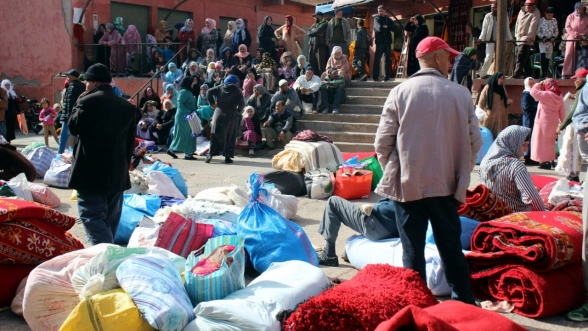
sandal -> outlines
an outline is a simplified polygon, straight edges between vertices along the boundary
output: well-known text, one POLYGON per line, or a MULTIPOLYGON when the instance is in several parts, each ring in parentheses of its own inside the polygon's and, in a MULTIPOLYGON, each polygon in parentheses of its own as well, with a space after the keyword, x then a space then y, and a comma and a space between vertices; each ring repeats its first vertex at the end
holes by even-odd
POLYGON ((572 311, 567 314, 567 318, 573 321, 579 322, 583 322, 588 321, 588 302, 587 302, 577 309, 572 311))

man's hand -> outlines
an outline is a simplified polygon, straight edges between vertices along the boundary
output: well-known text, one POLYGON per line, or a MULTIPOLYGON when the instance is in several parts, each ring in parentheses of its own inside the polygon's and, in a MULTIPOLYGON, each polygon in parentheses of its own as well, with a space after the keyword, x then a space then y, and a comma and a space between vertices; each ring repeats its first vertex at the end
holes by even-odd
POLYGON ((266 121, 263 125, 263 127, 269 127, 270 125, 269 121, 266 121))
POLYGON ((284 141, 285 136, 284 132, 281 132, 278 139, 280 141, 284 141))
POLYGON ((559 125, 556 130, 556 135, 559 135, 561 131, 559 127, 559 125))

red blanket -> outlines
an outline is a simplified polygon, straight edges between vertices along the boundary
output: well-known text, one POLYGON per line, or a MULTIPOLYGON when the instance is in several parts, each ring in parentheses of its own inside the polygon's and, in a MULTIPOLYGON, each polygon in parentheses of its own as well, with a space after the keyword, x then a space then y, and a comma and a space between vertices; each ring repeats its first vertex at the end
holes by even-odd
POLYGON ((472 252, 466 255, 471 271, 478 271, 499 265, 512 264, 521 264, 532 270, 540 271, 548 271, 581 261, 582 245, 582 219, 581 214, 573 212, 528 212, 512 214, 493 221, 482 223, 478 226, 472 236, 471 243, 472 252))
POLYGON ((481 299, 494 300, 511 302, 515 307, 514 312, 527 317, 534 318, 553 316, 576 308, 586 302, 586 295, 583 283, 583 275, 581 262, 544 273, 537 273, 521 266, 511 265, 506 265, 472 274, 472 290, 477 297, 481 299))
POLYGON ((2 308, 10 306, 12 301, 16 294, 16 291, 20 283, 24 278, 28 276, 31 271, 37 266, 35 265, 0 265, 0 273, 2 281, 2 286, 0 286, 0 308, 2 308))
POLYGON ((300 305, 290 317, 285 322, 284 329, 290 331, 313 330, 328 330, 333 331, 364 330, 369 331, 373 330, 382 322, 390 318, 403 308, 409 305, 413 305, 424 308, 436 304, 437 300, 417 273, 412 270, 380 264, 374 264, 360 270, 354 278, 324 292, 300 305))
POLYGON ((379 325, 375 331, 390 331, 403 330, 426 331, 494 331, 498 330, 503 331, 525 331, 527 329, 519 325, 500 314, 457 301, 449 300, 436 305, 423 309, 412 305, 404 308, 391 319, 379 325))
POLYGON ((69 230, 75 223, 75 218, 62 213, 47 206, 40 204, 34 202, 16 199, 0 199, 0 224, 14 220, 27 220, 44 221, 64 230, 69 230))
POLYGON ((466 194, 466 203, 461 205, 458 211, 459 215, 482 222, 493 220, 512 213, 512 211, 508 205, 493 193, 484 185, 480 184, 472 190, 468 190, 466 194))
POLYGON ((554 182, 555 182, 560 178, 555 177, 539 175, 531 175, 531 178, 534 183, 535 187, 536 187, 540 190, 548 184, 554 182))

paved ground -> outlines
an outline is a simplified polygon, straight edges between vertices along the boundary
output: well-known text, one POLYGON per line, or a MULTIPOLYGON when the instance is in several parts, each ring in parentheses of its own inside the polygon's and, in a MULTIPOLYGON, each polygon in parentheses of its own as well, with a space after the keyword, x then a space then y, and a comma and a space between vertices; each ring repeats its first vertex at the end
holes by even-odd
MULTIPOLYGON (((165 154, 161 153, 157 156, 164 160, 169 161, 180 170, 188 185, 190 194, 194 195, 204 189, 212 187, 225 186, 232 184, 243 185, 249 177, 251 173, 256 171, 263 172, 271 169, 271 154, 261 154, 254 158, 239 156, 235 158, 235 163, 231 165, 224 165, 221 158, 214 159, 210 164, 205 164, 201 156, 197 161, 173 160, 165 154)), ((319 222, 323 213, 325 201, 313 200, 300 197, 298 214, 293 220, 304 228, 314 246, 321 248, 324 244, 324 239, 317 233, 319 222)), ((511 319, 532 330, 540 331, 547 330, 588 330, 588 323, 575 323, 567 320, 562 316, 538 320, 533 320, 514 314, 505 314, 511 319)), ((15 315, 10 310, 0 311, 0 330, 21 331, 30 330, 23 318, 15 315)), ((331 278, 349 279, 355 275, 357 270, 340 259, 340 266, 336 268, 332 267, 322 267, 326 274, 331 278)), ((77 204, 70 200, 71 190, 52 189, 61 199, 62 205, 57 209, 70 215, 77 216, 77 204)), ((337 253, 343 252, 346 239, 355 233, 348 228, 342 226, 337 244, 337 253)), ((33 136, 29 134, 28 138, 20 135, 14 142, 20 149, 35 141, 43 141, 42 136, 33 136)), ((85 240, 85 235, 81 225, 77 224, 71 232, 80 239, 85 240)), ((553 171, 546 171, 540 170, 536 167, 530 167, 529 172, 556 175, 553 171)), ((478 184, 477 167, 472 175, 471 187, 478 184)), ((372 193, 370 200, 361 200, 356 203, 375 202, 380 198, 372 193)), ((51 147, 55 147, 55 143, 51 141, 51 147)))

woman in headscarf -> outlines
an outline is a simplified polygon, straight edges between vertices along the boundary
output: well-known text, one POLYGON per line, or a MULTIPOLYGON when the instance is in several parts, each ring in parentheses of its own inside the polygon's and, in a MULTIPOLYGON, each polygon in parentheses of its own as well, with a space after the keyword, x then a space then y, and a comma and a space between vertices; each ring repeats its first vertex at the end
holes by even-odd
POLYGON ((283 79, 287 80, 290 85, 295 79, 296 63, 291 52, 285 52, 280 59, 280 65, 278 68, 278 79, 283 79))
POLYGON ((154 35, 157 42, 158 43, 164 43, 164 38, 167 37, 171 37, 167 28, 167 24, 165 20, 161 20, 159 23, 159 27, 158 28, 156 32, 155 30, 155 35, 154 35))
MULTIPOLYGON (((523 113, 522 121, 523 126, 530 129, 531 133, 533 132, 534 124, 537 111, 538 103, 530 94, 531 90, 535 83, 534 78, 529 77, 524 80, 524 90, 522 94, 521 102, 521 106, 523 113)), ((537 165, 537 163, 531 160, 530 155, 530 146, 528 150, 525 154, 525 165, 537 165)))
POLYGON ((556 157, 555 144, 559 123, 563 121, 566 115, 562 93, 559 89, 555 79, 549 78, 534 85, 530 93, 533 98, 539 102, 531 140, 531 159, 541 163, 540 169, 551 169, 551 163, 556 157))
POLYGON ((192 85, 192 89, 191 90, 194 96, 195 100, 196 101, 200 94, 200 88, 203 84, 205 82, 201 79, 200 70, 196 63, 197 62, 193 62, 195 67, 197 68, 197 73, 195 74, 189 75, 185 75, 188 77, 192 77, 192 78, 195 82, 196 83, 192 85))
POLYGON ((327 72, 332 68, 337 68, 340 76, 344 77, 346 82, 350 82, 352 75, 350 67, 348 58, 343 52, 341 46, 334 46, 333 50, 330 58, 328 59, 326 69, 321 78, 327 77, 327 72))
POLYGON ((263 77, 264 81, 264 85, 268 91, 275 91, 277 84, 277 74, 278 68, 276 63, 268 51, 262 54, 262 60, 257 70, 258 73, 263 77))
POLYGON ((100 40, 100 44, 105 46, 109 46, 110 50, 110 68, 112 72, 119 73, 125 73, 126 63, 126 55, 125 46, 121 45, 122 41, 122 36, 112 23, 108 23, 106 26, 106 32, 100 40))
POLYGON ((466 47, 462 53, 456 57, 453 67, 450 79, 454 82, 458 84, 462 85, 466 87, 471 91, 473 81, 472 78, 471 71, 476 69, 477 49, 472 47, 466 47))
POLYGON ((152 134, 152 124, 155 119, 160 111, 157 107, 156 101, 147 101, 143 107, 141 111, 141 119, 137 125, 136 132, 136 137, 146 140, 155 140, 152 134))
MULTIPOLYGON (((191 19, 187 19, 184 24, 184 25, 180 30, 178 36, 178 40, 183 44, 189 43, 188 49, 189 48, 191 53, 191 50, 196 48, 196 34, 194 30, 194 21, 191 19)), ((180 59, 183 64, 186 58, 186 54, 184 52, 180 52, 180 59)))
POLYGON ((234 56, 234 62, 242 73, 244 74, 246 71, 251 65, 251 55, 248 51, 247 45, 241 44, 238 49, 238 51, 234 56))
MULTIPOLYGON (((588 34, 588 15, 586 15, 586 7, 581 2, 577 2, 575 5, 573 14, 568 15, 565 26, 565 30, 567 34, 567 40, 575 40, 580 39, 580 35, 584 35, 588 34)), ((574 74, 577 61, 577 51, 576 42, 565 42, 565 55, 563 71, 562 75, 565 79, 569 79, 574 74)))
POLYGON ((272 96, 262 84, 254 85, 253 93, 247 101, 247 105, 253 107, 254 111, 254 114, 252 118, 256 133, 261 136, 261 123, 264 123, 268 119, 271 112, 271 100, 272 96))
POLYGON ((265 51, 263 48, 258 48, 256 51, 256 56, 252 58, 251 65, 251 67, 255 67, 257 69, 262 60, 262 56, 265 51))
POLYGON ((189 50, 187 59, 183 62, 182 67, 181 65, 182 70, 186 70, 191 62, 195 62, 198 63, 199 57, 199 53, 196 48, 193 48, 189 50))
MULTIPOLYGON (((258 43, 258 49, 261 48, 268 51, 274 57, 276 37, 274 32, 275 32, 272 26, 273 21, 271 16, 266 16, 263 23, 259 26, 257 33, 258 43)), ((261 52, 260 57, 262 53, 261 52)))
POLYGON ((201 60, 200 65, 203 69, 207 69, 210 63, 214 63, 216 62, 215 53, 214 49, 211 48, 206 51, 206 57, 201 60))
POLYGON ((274 31, 275 35, 278 39, 282 39, 285 47, 287 51, 291 52, 296 59, 299 55, 298 44, 301 44, 302 39, 306 33, 303 29, 293 24, 294 18, 290 15, 285 15, 285 24, 279 28, 274 31))
POLYGON ((240 45, 244 44, 248 50, 253 40, 252 39, 250 33, 246 27, 243 19, 240 18, 236 20, 236 27, 233 35, 232 46, 233 53, 238 53, 240 45))
POLYGON ((224 48, 228 47, 232 49, 232 45, 234 36, 234 33, 236 29, 236 22, 234 21, 229 21, 228 23, 227 30, 223 38, 223 42, 220 48, 220 50, 224 49, 224 48))
POLYGON ((253 95, 254 91, 254 86, 258 85, 259 84, 263 84, 263 79, 259 74, 258 76, 257 72, 255 68, 248 68, 246 72, 246 76, 243 83, 243 96, 245 100, 248 100, 251 95, 253 95))
POLYGON ((167 152, 167 154, 171 156, 175 159, 177 158, 176 152, 184 152, 186 160, 197 160, 192 155, 196 149, 196 139, 192 135, 192 130, 185 116, 190 114, 195 108, 195 100, 191 90, 196 81, 191 77, 184 77, 181 83, 181 89, 178 94, 177 103, 177 110, 175 115, 174 130, 174 134, 172 142, 167 152))
MULTIPOLYGON (((109 48, 102 45, 97 46, 97 47, 95 59, 96 63, 100 63, 105 65, 110 68, 109 63, 110 50, 109 48)), ((94 43, 97 44, 101 44, 100 41, 106 32, 106 25, 104 24, 100 24, 99 29, 100 30, 95 31, 94 34, 94 43)))
POLYGON ((15 131, 18 125, 17 116, 20 112, 17 102, 17 96, 13 88, 12 82, 6 79, 1 82, 1 87, 7 92, 8 98, 8 105, 6 108, 4 118, 6 129, 6 134, 4 137, 6 141, 10 142, 15 139, 15 131))
POLYGON ((513 212, 546 211, 546 208, 525 166, 520 160, 528 148, 531 130, 521 126, 512 125, 501 132, 496 138, 480 165, 479 174, 481 183, 485 185, 492 192, 509 206, 513 212))
POLYGON ((250 106, 246 106, 243 111, 240 130, 240 137, 241 138, 237 139, 236 146, 237 149, 249 149, 249 157, 254 157, 254 153, 255 145, 261 141, 262 136, 255 131, 255 127, 253 123, 252 118, 254 115, 254 109, 250 106))
POLYGON ((235 143, 241 122, 241 114, 245 105, 240 89, 238 86, 239 80, 235 75, 230 75, 224 80, 224 84, 208 90, 207 95, 208 101, 215 110, 212 120, 211 129, 210 149, 205 161, 209 164, 213 156, 218 155, 222 153, 225 158, 225 163, 233 163, 235 143))
POLYGON ((135 25, 129 25, 127 30, 123 36, 122 40, 122 44, 126 46, 126 55, 131 56, 135 52, 141 53, 142 46, 138 44, 142 43, 140 35, 135 25))
POLYGON ((161 76, 163 83, 162 83, 164 87, 168 84, 173 84, 175 90, 178 91, 180 88, 180 84, 184 76, 181 70, 178 69, 176 64, 174 62, 170 62, 168 65, 168 72, 164 75, 161 76))
POLYGON ((158 49, 157 42, 155 38, 155 28, 151 26, 147 30, 146 38, 146 42, 148 45, 146 47, 146 55, 148 62, 149 63, 153 63, 152 59, 154 52, 158 49))
POLYGON ((309 64, 305 56, 303 55, 299 55, 297 59, 297 65, 295 71, 295 77, 299 77, 305 74, 306 70, 306 69, 309 65, 309 64))
POLYGON ((162 108, 162 103, 161 99, 153 89, 150 85, 142 92, 142 96, 139 102, 139 107, 142 108, 147 101, 152 101, 156 102, 156 106, 158 110, 162 108))
POLYGON ((421 14, 417 14, 408 21, 403 30, 411 34, 410 42, 408 48, 408 62, 407 75, 410 76, 417 72, 420 68, 419 62, 416 57, 416 48, 419 43, 425 38, 429 36, 429 31, 424 19, 421 14))
POLYGON ((167 84, 165 87, 164 92, 165 90, 164 94, 161 99, 163 104, 166 100, 170 100, 175 107, 177 103, 177 94, 174 88, 173 84, 167 84))
POLYGON ((217 42, 219 38, 219 33, 216 27, 216 21, 208 17, 205 21, 205 25, 202 29, 199 36, 198 41, 197 47, 200 51, 201 54, 206 54, 208 49, 213 49, 216 57, 216 50, 218 49, 217 42))
POLYGON ((235 64, 235 60, 233 57, 231 48, 227 47, 222 50, 221 58, 220 56, 220 61, 223 65, 223 69, 228 69, 234 65, 235 64))
POLYGON ((200 78, 200 68, 197 63, 196 61, 192 61, 186 68, 185 73, 184 71, 184 76, 197 76, 199 80, 200 78))
POLYGON ((494 73, 488 80, 488 83, 481 92, 478 103, 478 107, 485 111, 487 117, 479 124, 489 129, 492 133, 493 137, 497 137, 502 130, 508 126, 508 113, 506 109, 513 101, 509 99, 508 95, 504 86, 504 78, 502 72, 494 73))
POLYGON ((126 31, 123 25, 123 18, 121 17, 116 17, 113 23, 115 27, 115 28, 119 33, 122 37, 124 35, 126 31))
POLYGON ((168 141, 169 134, 174 125, 175 119, 175 115, 177 110, 174 106, 171 100, 166 100, 163 105, 163 109, 159 111, 152 124, 152 128, 153 134, 157 138, 158 144, 165 144, 168 149, 172 141, 168 141))

